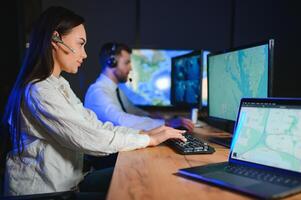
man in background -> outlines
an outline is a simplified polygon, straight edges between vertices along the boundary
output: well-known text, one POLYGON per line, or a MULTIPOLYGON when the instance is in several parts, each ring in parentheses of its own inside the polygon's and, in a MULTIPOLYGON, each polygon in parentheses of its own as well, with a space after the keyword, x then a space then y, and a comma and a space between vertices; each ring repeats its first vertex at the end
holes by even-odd
POLYGON ((147 112, 133 105, 127 97, 119 89, 119 83, 125 83, 128 79, 129 72, 131 71, 131 50, 127 45, 118 43, 106 43, 101 48, 99 56, 99 62, 102 68, 102 71, 98 79, 89 88, 86 94, 84 103, 86 107, 94 111, 101 121, 110 121, 115 125, 120 125, 143 130, 149 130, 164 125, 187 130, 191 132, 195 126, 190 119, 180 117, 168 119, 158 119, 153 117, 147 112))

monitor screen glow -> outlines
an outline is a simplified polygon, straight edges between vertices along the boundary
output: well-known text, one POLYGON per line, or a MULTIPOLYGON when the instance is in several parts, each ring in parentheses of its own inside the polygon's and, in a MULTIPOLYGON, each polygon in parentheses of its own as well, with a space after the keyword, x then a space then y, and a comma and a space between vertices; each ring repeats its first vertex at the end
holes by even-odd
POLYGON ((171 84, 172 82, 171 89, 171 103, 176 106, 187 107, 191 108, 193 107, 197 108, 200 106, 201 96, 201 89, 202 67, 202 62, 203 58, 202 55, 202 51, 197 51, 195 52, 175 57, 172 58, 172 70, 171 79, 172 77, 171 84))
POLYGON ((269 81, 271 66, 271 55, 273 43, 273 40, 269 40, 267 43, 260 44, 223 52, 208 55, 208 87, 209 117, 228 120, 235 121, 241 98, 265 98, 269 96, 269 81))
POLYGON ((152 49, 133 49, 131 57, 132 70, 129 76, 132 81, 120 86, 123 91, 135 105, 148 106, 171 106, 170 99, 171 75, 171 58, 177 56, 189 53, 192 50, 174 50, 152 49))
POLYGON ((198 50, 193 52, 183 55, 172 58, 172 72, 171 79, 172 77, 171 96, 171 103, 176 106, 186 107, 193 108, 200 108, 207 105, 207 56, 209 53, 209 51, 202 50, 198 50))

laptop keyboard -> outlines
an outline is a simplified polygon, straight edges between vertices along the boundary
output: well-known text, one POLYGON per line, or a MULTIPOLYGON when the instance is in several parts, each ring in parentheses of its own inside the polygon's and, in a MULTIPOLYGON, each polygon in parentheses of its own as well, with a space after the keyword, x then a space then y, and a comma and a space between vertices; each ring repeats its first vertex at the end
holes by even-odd
POLYGON ((210 154, 215 152, 214 148, 208 145, 208 143, 194 136, 190 133, 186 133, 184 134, 183 134, 187 140, 186 142, 180 141, 181 140, 171 139, 166 141, 167 144, 181 154, 210 154))
POLYGON ((224 169, 226 172, 238 175, 243 176, 261 181, 273 183, 272 184, 284 185, 285 186, 292 187, 301 184, 300 180, 290 176, 283 176, 279 174, 254 168, 251 168, 243 166, 231 165, 227 165, 224 169))

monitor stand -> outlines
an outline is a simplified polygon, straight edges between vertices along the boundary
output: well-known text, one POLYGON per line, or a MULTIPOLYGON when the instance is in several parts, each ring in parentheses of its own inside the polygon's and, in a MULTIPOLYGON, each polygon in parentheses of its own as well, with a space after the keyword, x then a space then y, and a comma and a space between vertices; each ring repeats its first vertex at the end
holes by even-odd
POLYGON ((211 137, 210 136, 209 141, 223 146, 229 148, 231 147, 232 137, 211 137))

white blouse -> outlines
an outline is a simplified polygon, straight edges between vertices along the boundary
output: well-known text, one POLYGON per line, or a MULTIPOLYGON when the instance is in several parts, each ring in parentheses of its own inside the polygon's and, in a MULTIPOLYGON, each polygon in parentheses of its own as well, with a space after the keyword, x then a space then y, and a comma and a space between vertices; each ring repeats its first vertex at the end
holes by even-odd
POLYGON ((91 110, 84 108, 81 102, 76 96, 71 89, 68 82, 62 77, 57 78, 52 75, 45 80, 34 84, 29 84, 26 89, 21 111, 21 134, 24 144, 24 150, 22 154, 22 162, 18 157, 16 144, 14 150, 9 153, 7 157, 5 180, 5 195, 18 195, 65 191, 74 188, 83 178, 82 168, 83 166, 83 154, 100 156, 121 151, 131 150, 146 147, 149 143, 150 139, 148 135, 139 134, 139 130, 118 126, 113 126, 111 122, 102 123, 91 110))

